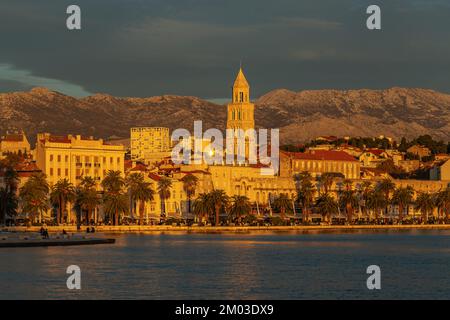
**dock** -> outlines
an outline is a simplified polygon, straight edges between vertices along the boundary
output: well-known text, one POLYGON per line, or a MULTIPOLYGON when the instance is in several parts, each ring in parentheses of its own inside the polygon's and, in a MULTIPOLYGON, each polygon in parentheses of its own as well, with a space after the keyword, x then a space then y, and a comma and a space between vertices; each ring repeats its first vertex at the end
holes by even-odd
POLYGON ((0 238, 0 248, 27 247, 42 247, 65 246, 93 245, 104 244, 114 244, 116 239, 90 238, 86 238, 54 239, 31 239, 27 238, 17 239, 0 238))

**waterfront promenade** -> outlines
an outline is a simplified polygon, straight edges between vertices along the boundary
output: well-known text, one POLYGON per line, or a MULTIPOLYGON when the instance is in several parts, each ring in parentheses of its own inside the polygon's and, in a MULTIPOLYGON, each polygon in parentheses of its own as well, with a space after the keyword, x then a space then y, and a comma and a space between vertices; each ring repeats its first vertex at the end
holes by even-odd
MULTIPOLYGON (((387 230, 391 231, 414 230, 450 230, 450 224, 430 224, 426 225, 333 225, 329 226, 325 225, 321 226, 313 225, 315 226, 222 226, 218 227, 212 226, 169 226, 165 225, 157 226, 140 226, 136 225, 130 226, 95 226, 96 232, 113 233, 134 233, 169 232, 206 233, 237 233, 256 232, 260 231, 265 232, 317 232, 362 231, 368 231, 387 230)), ((8 232, 39 232, 41 226, 24 227, 26 226, 15 226, 13 227, 6 227, 0 228, 0 230, 8 232)), ((62 232, 63 230, 73 233, 78 232, 76 226, 47 226, 48 232, 62 232)), ((85 232, 88 226, 81 226, 81 232, 85 232)))

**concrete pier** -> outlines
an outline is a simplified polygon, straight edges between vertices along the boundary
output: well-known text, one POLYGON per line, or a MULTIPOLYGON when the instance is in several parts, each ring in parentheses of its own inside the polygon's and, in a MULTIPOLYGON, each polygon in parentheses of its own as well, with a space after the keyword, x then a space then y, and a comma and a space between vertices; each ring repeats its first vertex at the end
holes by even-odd
POLYGON ((39 247, 62 246, 71 246, 88 245, 107 244, 111 244, 115 243, 115 239, 89 238, 79 238, 57 239, 58 238, 50 239, 28 238, 27 237, 17 238, 10 238, 3 235, 0 239, 0 248, 23 247, 39 247))

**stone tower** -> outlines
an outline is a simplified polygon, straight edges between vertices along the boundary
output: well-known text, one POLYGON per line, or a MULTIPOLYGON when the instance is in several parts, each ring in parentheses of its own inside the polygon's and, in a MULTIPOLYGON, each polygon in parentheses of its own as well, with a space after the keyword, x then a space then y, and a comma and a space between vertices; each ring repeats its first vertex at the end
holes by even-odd
POLYGON ((241 68, 240 68, 232 89, 232 102, 228 104, 227 125, 227 129, 242 129, 245 131, 249 129, 254 129, 254 104, 250 103, 250 87, 241 68))

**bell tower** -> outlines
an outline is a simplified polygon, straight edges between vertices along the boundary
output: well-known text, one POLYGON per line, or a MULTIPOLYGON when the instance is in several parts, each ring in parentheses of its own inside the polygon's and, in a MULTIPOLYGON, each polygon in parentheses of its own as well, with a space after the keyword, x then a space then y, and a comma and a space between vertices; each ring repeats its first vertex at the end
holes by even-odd
POLYGON ((250 103, 250 87, 247 81, 243 72, 242 68, 240 68, 234 83, 232 90, 232 102, 228 105, 227 112, 227 129, 242 129, 245 131, 249 129, 254 129, 254 104, 250 103))

